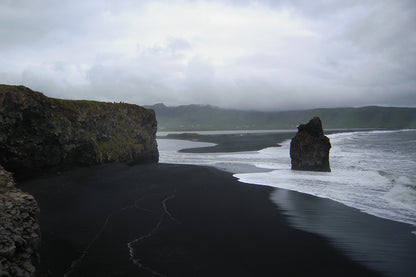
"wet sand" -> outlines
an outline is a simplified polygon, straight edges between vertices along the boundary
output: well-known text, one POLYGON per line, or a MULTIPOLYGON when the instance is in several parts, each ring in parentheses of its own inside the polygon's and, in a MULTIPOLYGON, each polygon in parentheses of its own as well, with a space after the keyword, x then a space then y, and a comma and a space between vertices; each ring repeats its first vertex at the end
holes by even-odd
POLYGON ((271 195, 271 199, 287 216, 292 227, 322 235, 330 240, 332 244, 354 260, 380 272, 387 276, 416 276, 416 236, 412 233, 416 229, 412 225, 373 216, 329 199, 319 198, 311 195, 283 189, 275 189, 271 195))

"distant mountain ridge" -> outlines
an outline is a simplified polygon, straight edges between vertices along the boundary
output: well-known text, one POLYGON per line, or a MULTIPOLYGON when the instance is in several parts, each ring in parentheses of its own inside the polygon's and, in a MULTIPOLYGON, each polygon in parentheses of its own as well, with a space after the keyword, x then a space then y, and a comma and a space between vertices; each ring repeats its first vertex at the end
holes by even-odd
POLYGON ((313 116, 319 116, 323 123, 324 128, 380 128, 393 129, 416 128, 416 108, 386 107, 374 106, 370 106, 355 108, 325 108, 305 110, 272 112, 252 111, 225 109, 213 106, 205 105, 185 105, 170 107, 160 103, 152 106, 147 106, 155 111, 158 123, 158 130, 162 131, 167 130, 220 130, 255 129, 259 130, 264 129, 295 129, 298 124, 308 122, 313 116))

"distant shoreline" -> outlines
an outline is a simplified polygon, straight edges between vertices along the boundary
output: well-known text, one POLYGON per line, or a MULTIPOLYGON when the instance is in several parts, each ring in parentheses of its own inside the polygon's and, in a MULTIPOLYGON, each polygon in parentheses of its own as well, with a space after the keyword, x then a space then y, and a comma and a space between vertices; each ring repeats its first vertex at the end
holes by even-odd
MULTIPOLYGON (((157 139, 176 139, 192 141, 213 143, 217 145, 213 146, 178 150, 179 152, 188 153, 205 153, 228 152, 257 151, 269 147, 279 146, 279 144, 285 140, 290 139, 295 135, 297 131, 296 129, 290 130, 240 130, 194 131, 165 131, 157 133, 157 139)), ((338 133, 368 131, 378 131, 390 130, 392 129, 369 128, 359 128, 349 129, 326 129, 324 134, 328 135, 338 133)))

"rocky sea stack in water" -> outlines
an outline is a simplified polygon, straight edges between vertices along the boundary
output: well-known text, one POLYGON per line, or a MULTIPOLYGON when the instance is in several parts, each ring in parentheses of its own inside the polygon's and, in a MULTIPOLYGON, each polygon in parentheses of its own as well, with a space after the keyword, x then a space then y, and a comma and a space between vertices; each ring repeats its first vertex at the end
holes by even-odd
POLYGON ((135 105, 123 103, 109 103, 81 100, 67 100, 50 98, 23 86, 0 85, 0 162, 6 170, 10 171, 20 176, 25 176, 44 171, 53 171, 76 166, 85 166, 111 162, 157 162, 159 157, 156 140, 157 124, 154 111, 135 105))
POLYGON ((292 170, 301 170, 316 171, 329 172, 331 171, 329 163, 329 153, 331 146, 329 138, 324 135, 321 121, 319 117, 315 117, 306 124, 302 124, 298 126, 298 131, 295 137, 292 139, 290 149, 290 154, 292 166, 292 170))

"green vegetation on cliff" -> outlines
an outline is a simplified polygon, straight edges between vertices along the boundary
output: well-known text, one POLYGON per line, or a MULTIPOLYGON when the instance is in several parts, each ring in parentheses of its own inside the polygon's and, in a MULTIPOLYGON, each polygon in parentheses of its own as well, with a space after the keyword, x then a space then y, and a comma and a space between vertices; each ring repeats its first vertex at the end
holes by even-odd
POLYGON ((158 120, 159 130, 216 130, 239 129, 295 129, 300 122, 306 122, 315 116, 319 116, 324 124, 326 128, 387 128, 391 129, 412 128, 416 128, 416 108, 379 107, 375 106, 356 108, 332 108, 294 111, 271 112, 249 111, 223 109, 211 106, 191 105, 172 107, 168 107, 162 104, 158 104, 148 107, 155 110, 158 120))

